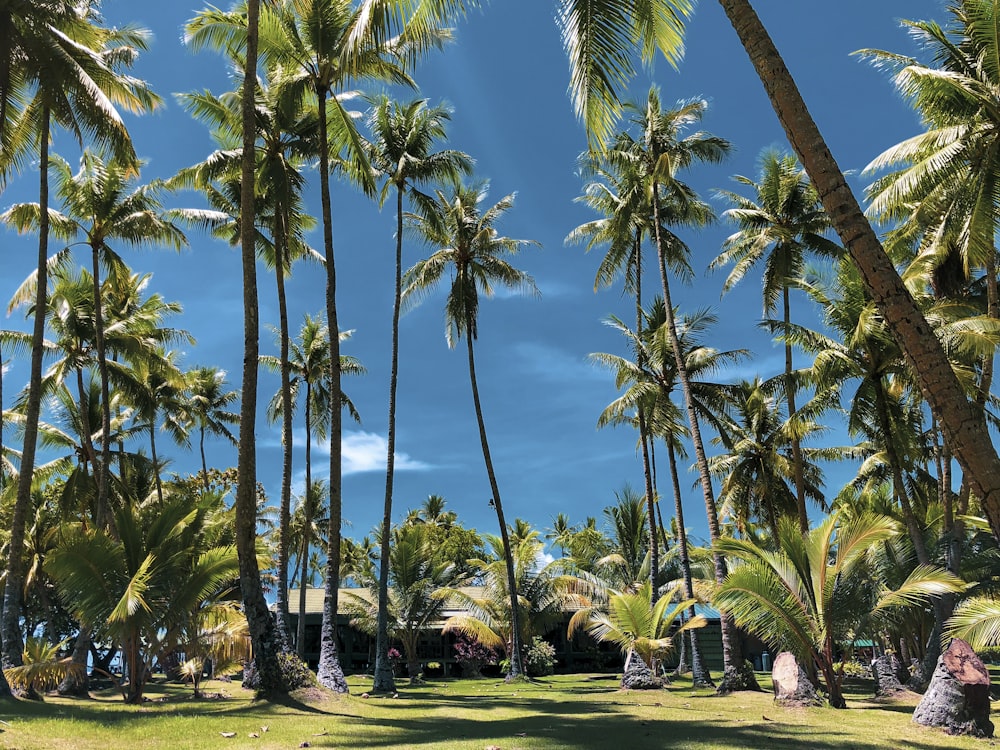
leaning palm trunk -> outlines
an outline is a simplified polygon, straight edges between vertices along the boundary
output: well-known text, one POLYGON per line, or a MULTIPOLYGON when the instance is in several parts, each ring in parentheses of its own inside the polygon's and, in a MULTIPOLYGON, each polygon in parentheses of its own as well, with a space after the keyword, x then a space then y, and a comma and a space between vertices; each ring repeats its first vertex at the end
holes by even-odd
POLYGON ((283 203, 279 200, 275 208, 275 272, 279 313, 280 365, 282 423, 282 477, 279 516, 279 534, 277 558, 276 624, 279 640, 284 651, 290 651, 291 637, 288 617, 289 607, 288 596, 291 486, 292 476, 292 406, 289 357, 289 328, 284 273, 284 262, 287 251, 287 235, 283 203))
POLYGON ((57 690, 60 695, 64 696, 83 697, 89 694, 89 678, 87 672, 87 665, 90 648, 92 641, 92 633, 89 627, 81 626, 75 642, 71 658, 73 665, 79 665, 79 668, 69 670, 58 686, 57 690))
POLYGON ((348 689, 338 655, 337 622, 340 564, 342 508, 342 421, 340 343, 336 299, 336 275, 332 227, 332 217, 329 178, 330 173, 328 131, 326 115, 327 88, 317 87, 319 133, 319 170, 326 276, 325 299, 329 334, 330 356, 330 402, 329 525, 326 574, 321 632, 321 649, 317 679, 326 687, 340 693, 346 693, 348 689))
MULTIPOLYGON (((676 520, 678 528, 678 544, 681 568, 686 598, 695 599, 688 544, 675 451, 673 445, 667 440, 668 456, 674 495, 676 520)), ((714 687, 710 672, 704 666, 697 629, 691 629, 689 633, 690 637, 691 651, 690 655, 693 685, 697 687, 714 687)), ((688 611, 690 619, 697 617, 693 604, 688 611)), ((684 639, 682 634, 682 644, 684 639)))
POLYGON ((256 472, 255 431, 259 342, 258 302, 256 272, 256 252, 254 176, 255 134, 254 105, 258 36, 259 0, 249 0, 247 6, 248 27, 245 71, 242 95, 241 221, 240 226, 244 315, 244 359, 235 510, 236 542, 239 559, 241 593, 253 648, 254 666, 258 681, 255 687, 263 694, 282 690, 282 681, 278 658, 278 646, 273 617, 269 611, 263 594, 256 552, 256 472))
POLYGON ((467 313, 465 333, 466 333, 470 380, 484 460, 491 488, 492 500, 497 516, 504 553, 511 613, 510 671, 506 679, 510 681, 520 678, 524 674, 522 665, 523 649, 521 640, 520 619, 517 590, 517 583, 508 531, 503 511, 500 495, 489 448, 475 371, 473 336, 474 327, 471 315, 467 313))
MULTIPOLYGON (((800 531, 804 534, 808 534, 809 524, 806 503, 805 485, 803 467, 803 459, 800 441, 796 431, 791 440, 794 480, 796 492, 796 502, 800 531)), ((791 341, 785 341, 785 390, 788 418, 793 420, 796 410, 796 387, 793 374, 793 357, 791 341)), ((787 333, 790 329, 790 305, 788 284, 784 283, 782 291, 783 301, 783 317, 784 329, 787 333)))
POLYGON ((108 497, 110 470, 110 442, 111 430, 109 381, 103 319, 103 310, 100 275, 100 252, 101 246, 96 243, 92 247, 92 255, 94 302, 94 322, 97 356, 101 393, 101 458, 95 469, 97 484, 97 524, 104 524, 104 515, 108 509, 108 497))
MULTIPOLYGON (((381 533, 376 635, 376 655, 375 670, 372 691, 377 692, 391 692, 395 690, 394 673, 388 657, 389 642, 388 629, 388 588, 391 534, 390 534, 394 476, 395 430, 396 400, 398 375, 399 323, 402 289, 403 194, 401 186, 397 185, 397 215, 395 269, 391 351, 391 362, 387 448, 386 486, 381 533)), ((411 682, 416 674, 410 671, 411 682)))
MULTIPOLYGON (((42 362, 47 295, 47 272, 49 221, 48 217, 49 195, 48 175, 49 157, 49 110, 46 103, 43 108, 39 141, 39 225, 38 258, 29 386, 25 415, 24 439, 15 504, 12 513, 8 550, 7 572, 2 614, 0 618, 0 638, 2 642, 2 665, 4 669, 21 665, 23 645, 19 622, 21 613, 24 570, 22 555, 26 520, 31 501, 31 487, 34 470, 41 401, 42 362)), ((0 695, 8 695, 10 691, 6 678, 0 678, 0 695)))
MULTIPOLYGON (((641 403, 637 406, 637 413, 641 447, 649 529, 650 579, 652 590, 652 602, 655 603, 659 597, 658 577, 659 567, 659 547, 655 527, 655 494, 653 489, 652 468, 650 457, 650 437, 644 409, 641 403)), ((642 268, 641 235, 637 230, 634 246, 634 259, 636 276, 635 289, 636 313, 636 335, 641 341, 643 316, 642 309, 641 284, 642 268)), ((642 370, 644 363, 643 348, 639 345, 636 349, 637 366, 642 370)))
MULTIPOLYGON (((660 216, 659 185, 655 180, 652 186, 653 223, 664 301, 667 325, 678 376, 685 402, 691 438, 694 448, 702 488, 713 551, 715 581, 720 584, 724 581, 727 573, 725 558, 714 547, 721 533, 708 464, 692 393, 690 381, 677 329, 670 292, 665 253, 660 233, 660 216)), ((724 676, 717 689, 721 694, 737 690, 760 690, 751 672, 744 669, 741 645, 735 624, 731 616, 722 611, 721 618, 724 676)))
POLYGON ((970 403, 962 389, 939 342, 905 286, 863 213, 805 104, 790 73, 762 23, 748 0, 719 0, 755 68, 792 146, 810 177, 839 236, 860 271, 866 287, 901 347, 907 360, 917 376, 921 391, 941 425, 950 448, 970 479, 995 536, 1000 537, 1000 461, 989 434, 982 410, 970 403))

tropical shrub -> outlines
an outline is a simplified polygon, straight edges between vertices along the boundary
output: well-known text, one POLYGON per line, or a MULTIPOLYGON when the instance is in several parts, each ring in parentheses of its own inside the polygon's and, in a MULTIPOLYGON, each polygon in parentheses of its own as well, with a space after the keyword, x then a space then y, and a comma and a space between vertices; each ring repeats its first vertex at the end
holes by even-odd
POLYGON ((497 660, 496 651, 473 638, 460 637, 453 646, 456 661, 462 666, 462 677, 480 677, 482 667, 489 664, 495 664, 497 660))
POLYGON ((529 677, 538 677, 550 675, 554 673, 556 659, 554 646, 538 636, 534 636, 524 658, 524 668, 529 677))

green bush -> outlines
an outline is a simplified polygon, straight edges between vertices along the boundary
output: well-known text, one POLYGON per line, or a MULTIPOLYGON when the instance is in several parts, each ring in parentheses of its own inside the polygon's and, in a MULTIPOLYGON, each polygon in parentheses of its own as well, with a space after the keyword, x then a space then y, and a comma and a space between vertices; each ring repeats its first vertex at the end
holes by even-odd
POLYGON ((531 677, 537 677, 550 675, 554 673, 555 661, 555 647, 539 637, 534 636, 525 656, 524 663, 526 673, 531 677))

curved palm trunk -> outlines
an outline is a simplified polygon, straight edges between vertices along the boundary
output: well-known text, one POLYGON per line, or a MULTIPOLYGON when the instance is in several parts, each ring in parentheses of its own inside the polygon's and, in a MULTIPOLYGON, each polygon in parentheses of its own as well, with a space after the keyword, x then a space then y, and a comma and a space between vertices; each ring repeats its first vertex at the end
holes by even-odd
POLYGON ((108 493, 110 469, 110 445, 111 429, 109 383, 105 342, 100 274, 100 244, 92 244, 92 267, 94 298, 95 334, 101 393, 101 418, 102 422, 101 441, 101 460, 95 467, 97 482, 97 522, 101 524, 108 509, 108 493))
POLYGON ((284 207, 280 199, 275 209, 275 273, 279 313, 279 345, 282 415, 282 478, 279 508, 279 535, 277 555, 276 626, 282 649, 287 652, 291 649, 291 636, 289 624, 288 578, 290 538, 292 463, 293 442, 292 429, 292 406, 289 357, 289 330, 285 280, 284 261, 287 254, 287 235, 285 221, 284 207))
MULTIPOLYGON (((27 514, 31 504, 31 487, 34 471, 41 401, 42 365, 47 296, 47 271, 49 224, 48 216, 49 196, 48 171, 49 161, 49 107, 43 104, 42 121, 39 142, 39 232, 36 288, 28 398, 25 413, 24 439, 16 497, 11 519, 6 578, 2 613, 0 617, 0 638, 2 642, 2 668, 21 666, 23 645, 19 622, 22 608, 22 594, 25 576, 22 555, 27 514)), ((9 695, 11 691, 4 676, 0 681, 0 696, 9 695)))
POLYGON ((386 486, 381 533, 376 632, 376 658, 372 692, 391 692, 395 690, 393 669, 388 657, 389 642, 388 629, 388 586, 390 561, 391 517, 393 494, 394 470, 396 397, 398 376, 399 321, 401 300, 403 209, 403 189, 397 184, 397 217, 394 292, 392 328, 390 389, 389 400, 389 420, 387 436, 387 455, 386 486))
MULTIPOLYGON (((690 599, 694 598, 693 579, 691 568, 688 542, 684 518, 684 513, 675 452, 673 446, 668 439, 667 444, 668 454, 675 504, 675 512, 678 528, 678 545, 682 574, 685 590, 685 596, 690 599)), ((709 670, 705 668, 701 652, 698 634, 696 629, 690 630, 692 680, 695 687, 715 687, 709 670)), ((697 616, 693 605, 688 611, 690 618, 697 616)))
POLYGON ((472 334, 474 328, 471 317, 467 315, 465 331, 466 335, 470 380, 484 460, 492 493, 492 500, 498 520, 505 559, 505 563, 511 610, 511 632, 510 671, 506 679, 510 681, 520 678, 524 674, 522 665, 523 647, 521 640, 520 619, 517 590, 517 584, 509 535, 503 511, 500 495, 489 448, 475 371, 474 348, 472 334))
POLYGON ((305 502, 303 506, 304 513, 303 542, 300 546, 301 562, 301 573, 299 583, 298 615, 296 625, 296 651, 300 658, 304 658, 305 648, 305 629, 306 606, 305 577, 307 572, 309 540, 312 523, 311 513, 312 501, 311 456, 312 414, 311 402, 312 398, 312 384, 306 381, 305 416, 306 441, 305 450, 305 502))
POLYGON ((210 487, 207 470, 207 466, 205 450, 205 430, 203 424, 200 428, 199 441, 199 447, 202 466, 202 473, 203 487, 206 494, 211 488, 210 487))
POLYGON ((325 296, 330 342, 330 404, 329 527, 327 558, 327 571, 324 588, 324 600, 321 630, 321 649, 318 673, 319 683, 337 692, 346 693, 348 689, 338 655, 337 629, 342 511, 342 424, 340 346, 336 299, 336 275, 332 228, 332 217, 329 181, 330 171, 326 109, 327 89, 320 89, 316 91, 318 100, 321 204, 323 215, 323 235, 327 277, 325 296))
POLYGON ((866 287, 902 348, 907 360, 917 375, 922 394, 941 425, 951 449, 973 484, 995 536, 1000 537, 1000 459, 992 443, 982 411, 968 401, 939 342, 903 283, 863 213, 805 104, 792 77, 759 18, 748 0, 719 0, 758 74, 792 146, 810 177, 839 236, 860 271, 866 287))
POLYGON ((155 436, 156 430, 156 410, 154 407, 154 413, 149 425, 150 441, 150 455, 154 473, 154 478, 158 501, 162 506, 163 498, 162 484, 156 446, 155 436))
POLYGON ((244 316, 244 351, 240 432, 238 446, 237 485, 235 507, 236 544, 239 558, 240 586, 253 649, 255 671, 259 679, 256 688, 261 695, 284 690, 278 659, 279 650, 273 618, 268 609, 263 593, 256 553, 256 466, 255 433, 259 344, 259 321, 256 270, 254 168, 255 123, 254 114, 258 36, 259 0, 247 0, 248 26, 246 62, 241 105, 242 120, 241 209, 240 231, 244 316))
MULTIPOLYGON (((691 438, 694 448, 706 510, 711 542, 713 546, 713 559, 716 582, 721 584, 725 580, 727 569, 724 557, 715 547, 716 541, 721 537, 721 533, 708 464, 690 384, 690 380, 677 330, 670 292, 665 255, 660 233, 659 185, 653 182, 653 195, 654 231, 669 335, 688 417, 691 438)), ((745 670, 739 635, 732 617, 724 612, 720 613, 723 651, 724 675, 718 689, 721 694, 736 690, 760 690, 751 671, 745 670)))
MULTIPOLYGON (((800 440, 796 434, 791 439, 794 479, 796 495, 798 519, 800 530, 803 535, 807 534, 809 529, 809 521, 807 512, 803 462, 800 440)), ((788 417, 791 421, 796 411, 796 388, 793 375, 793 355, 791 343, 787 339, 784 346, 785 352, 785 389, 788 417)), ((783 314, 784 330, 788 333, 790 326, 790 305, 788 284, 784 284, 782 289, 783 301, 783 314)))
MULTIPOLYGON (((650 438, 643 407, 639 403, 637 411, 643 466, 648 521, 650 565, 651 601, 654 605, 659 598, 658 574, 659 570, 659 547, 655 529, 655 512, 656 508, 649 448, 650 438)), ((636 310, 636 336, 641 339, 643 318, 642 313, 641 278, 642 272, 641 235, 637 230, 633 251, 636 274, 635 292, 636 310)), ((637 346, 636 354, 637 364, 641 371, 645 358, 641 346, 637 346)))

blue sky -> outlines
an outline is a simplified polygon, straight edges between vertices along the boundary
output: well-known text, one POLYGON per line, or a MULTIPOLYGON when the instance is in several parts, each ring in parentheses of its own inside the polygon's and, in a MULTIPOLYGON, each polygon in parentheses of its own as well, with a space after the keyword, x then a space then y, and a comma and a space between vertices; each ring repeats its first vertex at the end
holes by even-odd
MULTIPOLYGON (((476 361, 488 432, 508 520, 521 516, 543 530, 560 511, 578 523, 611 503, 625 482, 642 486, 634 433, 623 428, 596 430, 597 415, 616 395, 612 378, 586 360, 591 351, 622 352, 620 336, 601 323, 610 314, 631 315, 619 289, 592 291, 599 255, 563 243, 570 230, 595 216, 573 200, 582 190, 575 163, 586 142, 566 94, 568 69, 553 16, 555 4, 546 0, 504 0, 474 14, 456 29, 456 42, 418 67, 419 95, 454 107, 449 146, 468 152, 476 161, 476 176, 491 181, 491 203, 514 191, 517 202, 499 228, 508 236, 538 241, 514 261, 534 277, 543 295, 538 299, 504 296, 482 302, 476 361)), ((837 1, 801 0, 794 2, 758 2, 758 12, 773 36, 842 168, 854 172, 853 185, 864 186, 857 174, 879 151, 917 132, 920 124, 884 75, 850 53, 864 46, 916 53, 899 18, 946 20, 939 0, 837 1)), ((443 297, 435 294, 402 318, 395 497, 395 519, 433 494, 442 494, 466 524, 491 533, 496 530, 472 407, 464 350, 448 351, 444 340, 443 297)), ((344 382, 364 423, 345 423, 344 508, 351 536, 366 535, 380 516, 384 492, 394 215, 338 183, 333 194, 341 327, 355 331, 343 351, 361 359, 369 374, 344 382)), ((717 3, 701 2, 688 28, 687 53, 678 72, 662 62, 635 82, 634 98, 641 99, 654 80, 665 104, 697 96, 711 101, 704 128, 733 142, 733 156, 722 165, 699 167, 685 178, 707 198, 715 188, 733 189, 732 174, 755 175, 759 151, 785 141, 759 81, 717 3)), ((214 148, 206 130, 187 115, 171 94, 208 88, 219 94, 229 88, 225 63, 213 53, 193 53, 181 44, 181 25, 199 9, 196 3, 140 3, 105 0, 104 13, 110 23, 134 22, 152 30, 156 39, 135 68, 167 102, 159 113, 129 120, 137 150, 148 161, 143 178, 165 177, 204 158, 214 148)), ((242 315, 238 251, 192 232, 189 248, 178 254, 163 250, 123 251, 135 271, 153 273, 151 288, 185 307, 172 324, 190 331, 199 343, 183 351, 183 366, 211 365, 226 369, 233 388, 239 386, 242 357, 242 315)), ((696 276, 691 286, 674 288, 675 303, 686 311, 711 306, 721 318, 709 341, 719 349, 750 347, 755 357, 728 377, 771 376, 782 369, 782 350, 756 327, 761 311, 758 273, 720 299, 724 274, 705 271, 731 229, 722 221, 714 228, 686 235, 696 276)), ((323 269, 299 265, 288 287, 292 330, 323 309, 323 269)), ((3 233, 0 293, 5 301, 34 265, 34 240, 3 233)), ((280 478, 280 434, 260 416, 257 427, 259 477, 276 503, 280 478)), ((705 536, 702 500, 691 473, 682 476, 688 524, 697 538, 705 536)), ((36 176, 26 172, 0 195, 0 208, 36 197, 36 176)), ((272 275, 259 274, 262 324, 278 324, 272 275)), ((196 471, 197 455, 163 444, 176 472, 196 471)), ((235 449, 220 442, 210 447, 210 462, 221 467, 236 464, 235 449)), ((15 362, 5 381, 5 406, 27 374, 24 366, 15 362)), ((79 151, 65 134, 57 134, 53 148, 73 163, 79 151)), ((276 376, 261 373, 261 409, 278 385, 276 376)), ((428 252, 412 242, 403 247, 406 267, 428 252)), ((836 494, 844 471, 830 469, 828 495, 836 494)), ((6 318, 4 327, 28 329, 21 311, 6 318)), ((302 477, 301 429, 296 435, 295 474, 302 477)), ((277 353, 272 335, 264 329, 261 352, 277 353)), ((312 213, 319 211, 318 188, 305 196, 312 213)), ((197 205, 196 195, 179 194, 175 205, 197 205)), ((314 466, 328 463, 322 446, 314 453, 314 466)), ((806 301, 795 299, 797 315, 805 313, 806 301)))

